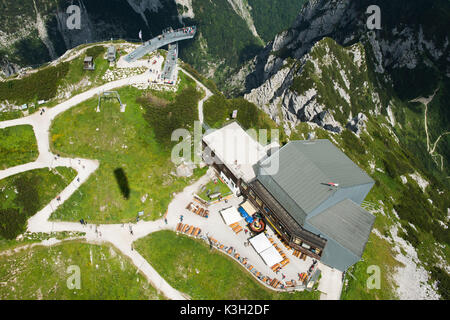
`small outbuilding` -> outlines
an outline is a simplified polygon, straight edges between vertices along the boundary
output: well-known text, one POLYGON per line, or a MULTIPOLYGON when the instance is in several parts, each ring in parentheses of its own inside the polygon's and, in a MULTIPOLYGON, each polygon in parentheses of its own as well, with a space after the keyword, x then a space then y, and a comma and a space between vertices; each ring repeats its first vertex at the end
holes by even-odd
POLYGON ((107 60, 111 63, 115 62, 116 58, 116 47, 112 45, 108 47, 107 54, 107 60))
POLYGON ((95 70, 95 65, 94 60, 92 56, 86 56, 84 60, 84 70, 95 70))

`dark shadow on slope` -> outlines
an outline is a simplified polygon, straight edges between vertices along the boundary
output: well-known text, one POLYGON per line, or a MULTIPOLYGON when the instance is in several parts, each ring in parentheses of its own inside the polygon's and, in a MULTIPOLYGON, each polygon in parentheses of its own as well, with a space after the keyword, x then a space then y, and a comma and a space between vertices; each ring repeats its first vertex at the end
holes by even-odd
POLYGON ((114 175, 115 177, 121 192, 123 196, 126 200, 128 200, 130 196, 130 190, 128 180, 126 175, 123 169, 121 168, 116 168, 118 169, 114 170, 114 175))

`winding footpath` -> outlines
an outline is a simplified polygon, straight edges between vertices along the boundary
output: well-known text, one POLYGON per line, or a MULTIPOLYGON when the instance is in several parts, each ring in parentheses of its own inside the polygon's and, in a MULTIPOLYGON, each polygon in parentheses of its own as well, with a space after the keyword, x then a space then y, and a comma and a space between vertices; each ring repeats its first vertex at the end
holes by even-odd
MULTIPOLYGON (((427 142, 427 150, 431 157, 436 156, 436 157, 440 157, 441 161, 441 169, 442 171, 444 167, 443 158, 443 156, 435 151, 439 142, 441 138, 445 136, 450 134, 450 132, 445 132, 440 135, 433 144, 430 141, 430 135, 428 129, 428 118, 427 120, 428 112, 428 106, 434 98, 439 90, 439 86, 430 97, 422 97, 411 100, 410 102, 417 102, 422 103, 424 106, 425 104, 424 123, 427 142)), ((435 161, 438 167, 439 165, 440 164, 435 161)))
MULTIPOLYGON (((168 209, 168 224, 162 219, 155 221, 141 222, 134 224, 83 225, 79 223, 65 222, 55 222, 49 221, 51 214, 77 191, 80 187, 99 166, 99 162, 95 160, 76 158, 61 158, 50 151, 50 128, 53 120, 60 114, 102 92, 129 85, 147 83, 148 71, 143 74, 111 82, 96 88, 91 89, 45 111, 42 115, 38 112, 23 118, 0 122, 0 129, 20 125, 32 125, 38 144, 39 156, 36 161, 0 171, 0 180, 27 171, 43 168, 54 168, 60 166, 73 168, 79 174, 59 195, 59 201, 56 197, 45 207, 28 220, 27 231, 32 232, 41 232, 46 233, 68 231, 85 233, 84 239, 90 243, 97 243, 108 242, 115 246, 121 253, 130 258, 133 263, 146 277, 150 283, 168 299, 177 300, 189 299, 189 297, 170 286, 156 271, 133 247, 133 242, 154 232, 162 230, 175 230, 177 219, 177 212, 182 202, 210 178, 205 176, 175 196, 168 209)), ((211 91, 187 72, 180 68, 183 72, 195 81, 205 92, 205 97, 198 103, 199 119, 203 124, 203 103, 213 95, 211 91)), ((60 242, 44 241, 40 245, 52 245, 60 242)))

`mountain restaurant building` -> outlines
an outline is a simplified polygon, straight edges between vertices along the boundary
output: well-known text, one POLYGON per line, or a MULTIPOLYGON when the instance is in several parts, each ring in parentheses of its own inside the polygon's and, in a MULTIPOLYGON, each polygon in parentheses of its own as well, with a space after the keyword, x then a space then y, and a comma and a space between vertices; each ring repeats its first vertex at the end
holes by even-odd
POLYGON ((272 229, 277 233, 294 249, 310 256, 333 268, 344 271, 360 260, 374 223, 375 217, 360 206, 374 184, 373 180, 341 151, 328 140, 291 141, 274 152, 274 144, 264 147, 250 137, 235 121, 203 137, 204 159, 211 164, 221 178, 230 186, 236 195, 243 195, 256 209, 272 229))

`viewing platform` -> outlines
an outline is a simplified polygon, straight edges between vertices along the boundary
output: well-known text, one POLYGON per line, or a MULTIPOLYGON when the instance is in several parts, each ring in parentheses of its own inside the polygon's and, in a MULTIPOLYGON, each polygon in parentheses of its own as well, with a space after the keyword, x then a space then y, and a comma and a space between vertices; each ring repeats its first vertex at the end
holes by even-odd
POLYGON ((164 30, 162 34, 146 42, 141 46, 134 51, 129 54, 125 57, 125 61, 129 63, 133 62, 141 58, 147 54, 167 45, 176 42, 184 40, 193 39, 197 31, 196 26, 192 26, 190 27, 186 27, 175 30, 171 28, 164 30))

